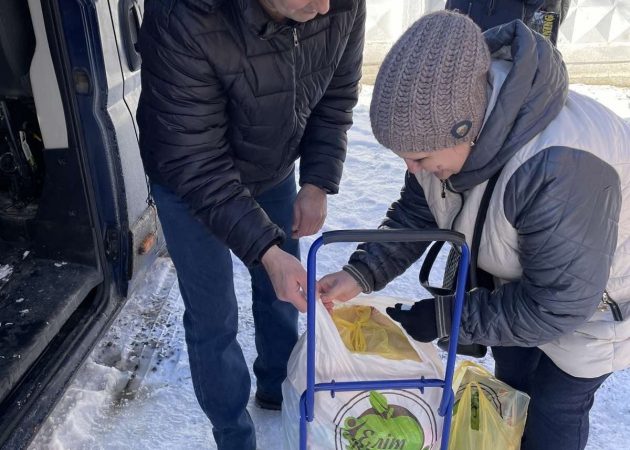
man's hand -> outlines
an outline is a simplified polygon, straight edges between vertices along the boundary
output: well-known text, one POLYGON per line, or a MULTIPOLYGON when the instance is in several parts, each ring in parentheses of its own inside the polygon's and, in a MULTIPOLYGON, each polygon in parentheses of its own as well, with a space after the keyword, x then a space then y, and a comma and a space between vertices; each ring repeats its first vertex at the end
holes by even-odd
POLYGON ((318 232, 323 225, 327 214, 327 202, 326 193, 318 187, 311 184, 304 184, 298 193, 294 204, 293 215, 292 238, 296 239, 302 237, 312 235, 318 232))
POLYGON ((307 284, 307 273, 299 260, 281 249, 275 245, 266 251, 262 258, 262 262, 273 285, 276 295, 280 300, 292 303, 300 312, 306 312, 307 306, 306 296, 307 284))
POLYGON ((319 291, 322 302, 328 311, 332 310, 334 300, 345 302, 355 297, 361 293, 362 289, 352 276, 343 270, 325 276, 318 282, 319 291))

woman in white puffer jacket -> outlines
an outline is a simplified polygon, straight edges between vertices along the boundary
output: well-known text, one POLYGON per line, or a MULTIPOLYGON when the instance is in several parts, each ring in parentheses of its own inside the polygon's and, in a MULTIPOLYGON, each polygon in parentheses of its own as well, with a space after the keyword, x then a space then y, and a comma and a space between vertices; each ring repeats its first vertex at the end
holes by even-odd
MULTIPOLYGON (((478 268, 490 275, 491 284, 467 292, 459 336, 460 342, 492 346, 497 377, 532 396, 522 449, 584 449, 588 436, 588 417, 595 392, 611 372, 630 367, 630 208, 623 208, 630 194, 630 126, 599 103, 568 90, 568 76, 560 55, 549 42, 517 21, 481 33, 469 18, 455 13, 439 12, 422 17, 396 43, 382 65, 375 86, 370 115, 374 133, 379 142, 403 158, 408 168, 400 199, 393 203, 380 227, 394 229, 450 228, 464 233, 471 242, 481 200, 490 180, 494 182, 477 254, 478 268)), ((360 293, 381 289, 423 255, 427 244, 362 243, 343 270, 319 280, 323 302, 346 301, 360 293)), ((409 311, 393 306, 388 312, 416 339, 430 343, 448 327, 436 320, 435 299, 419 300, 409 311)))

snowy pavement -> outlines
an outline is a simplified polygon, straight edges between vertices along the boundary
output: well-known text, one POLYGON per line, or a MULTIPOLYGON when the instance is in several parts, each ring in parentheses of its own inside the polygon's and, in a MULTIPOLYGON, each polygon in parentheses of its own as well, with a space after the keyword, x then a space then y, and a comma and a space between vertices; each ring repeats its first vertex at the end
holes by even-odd
MULTIPOLYGON (((169 258, 160 258, 144 282, 130 299, 110 330, 96 348, 29 448, 52 450, 73 449, 216 449, 209 422, 198 406, 192 387, 182 324, 183 306, 176 281, 176 274, 169 258)), ((371 89, 365 86, 355 113, 355 124, 349 134, 349 149, 339 196, 330 196, 328 217, 323 231, 356 228, 375 228, 392 200, 396 199, 402 183, 404 163, 375 142, 370 129, 368 111, 371 89)), ((591 435, 587 450, 619 450, 628 448, 630 440, 630 369, 612 375, 599 391, 591 415, 591 435)), ((249 274, 240 261, 234 260, 236 291, 239 303, 240 325, 238 338, 250 367, 255 357, 253 320, 251 314, 249 274)), ((249 409, 257 428, 258 449, 263 450, 282 449, 280 413, 259 410, 250 400, 249 409)), ((622 117, 630 120, 630 90, 610 87, 571 86, 576 90, 599 100, 622 117)), ((323 247, 318 254, 318 277, 341 268, 354 246, 350 244, 337 244, 323 247)), ((388 286, 382 294, 410 298, 423 298, 417 281, 417 264, 388 286)), ((314 238, 302 240, 303 261, 314 238)), ((486 357, 482 363, 492 369, 492 358, 486 357)), ((301 324, 303 330, 305 319, 302 315, 301 324)))

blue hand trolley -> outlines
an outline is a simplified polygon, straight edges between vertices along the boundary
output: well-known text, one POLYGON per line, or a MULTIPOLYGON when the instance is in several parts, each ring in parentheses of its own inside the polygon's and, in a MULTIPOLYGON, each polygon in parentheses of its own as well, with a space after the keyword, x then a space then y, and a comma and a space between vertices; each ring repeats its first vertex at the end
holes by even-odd
POLYGON ((433 387, 443 388, 438 414, 444 418, 441 440, 441 450, 447 450, 449 438, 454 396, 452 385, 456 357, 457 343, 470 257, 470 253, 463 234, 449 230, 344 230, 325 232, 310 247, 307 263, 307 377, 306 389, 300 398, 300 450, 307 450, 307 423, 314 420, 315 392, 328 391, 334 396, 334 392, 391 389, 417 389, 424 394, 424 388, 433 387), (324 245, 343 242, 419 242, 446 241, 457 247, 461 253, 457 274, 455 294, 455 302, 450 335, 447 361, 444 379, 412 379, 341 382, 332 380, 325 383, 315 383, 315 351, 316 253, 324 245))

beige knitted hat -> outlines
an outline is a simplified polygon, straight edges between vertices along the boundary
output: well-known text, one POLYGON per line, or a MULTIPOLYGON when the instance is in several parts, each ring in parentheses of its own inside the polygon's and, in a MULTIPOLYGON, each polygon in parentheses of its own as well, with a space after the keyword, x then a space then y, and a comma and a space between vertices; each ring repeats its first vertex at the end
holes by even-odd
POLYGON ((376 79, 371 105, 370 116, 373 133, 378 141, 387 148, 397 152, 420 151, 426 152, 451 147, 461 143, 474 141, 481 128, 487 104, 487 74, 490 64, 489 50, 478 26, 469 18, 461 14, 449 11, 440 11, 423 16, 408 29, 394 45, 384 60, 376 79))

